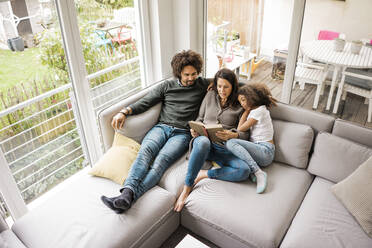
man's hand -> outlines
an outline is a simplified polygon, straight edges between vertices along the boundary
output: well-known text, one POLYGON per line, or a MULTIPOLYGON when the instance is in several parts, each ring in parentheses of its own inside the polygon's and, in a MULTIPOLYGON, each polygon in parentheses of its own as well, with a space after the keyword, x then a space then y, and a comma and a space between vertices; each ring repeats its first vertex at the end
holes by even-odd
POLYGON ((221 139, 226 141, 233 138, 238 138, 238 133, 227 130, 222 130, 224 131, 218 131, 216 132, 216 136, 221 139))
POLYGON ((120 129, 122 128, 126 119, 126 116, 122 113, 118 112, 120 113, 118 113, 113 117, 111 125, 112 125, 112 126, 115 130, 120 129))
POLYGON ((193 138, 195 138, 199 136, 199 134, 195 131, 192 129, 190 129, 190 132, 193 138))

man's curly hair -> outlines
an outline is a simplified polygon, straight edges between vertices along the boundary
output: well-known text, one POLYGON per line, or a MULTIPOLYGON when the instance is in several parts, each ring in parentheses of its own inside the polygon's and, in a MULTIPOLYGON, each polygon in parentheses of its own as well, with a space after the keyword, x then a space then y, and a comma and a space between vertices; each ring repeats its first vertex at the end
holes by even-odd
POLYGON ((263 83, 250 83, 238 89, 238 95, 244 95, 246 99, 250 106, 257 107, 259 106, 264 105, 269 108, 276 105, 277 99, 273 98, 269 88, 263 83))
POLYGON ((196 70, 198 74, 200 74, 202 70, 203 64, 203 60, 200 54, 197 53, 191 50, 187 50, 187 51, 183 50, 182 52, 176 54, 173 58, 171 62, 172 70, 173 68, 173 74, 176 78, 181 79, 181 73, 184 67, 189 65, 194 67, 196 70))

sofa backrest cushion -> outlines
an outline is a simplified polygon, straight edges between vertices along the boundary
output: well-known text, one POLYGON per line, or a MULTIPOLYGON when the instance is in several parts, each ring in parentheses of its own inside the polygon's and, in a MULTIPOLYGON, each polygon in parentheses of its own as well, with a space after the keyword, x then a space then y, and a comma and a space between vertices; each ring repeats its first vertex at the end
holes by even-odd
POLYGON ((146 134, 158 121, 161 108, 161 103, 158 103, 158 104, 150 108, 150 109, 143 113, 133 116, 129 116, 125 122, 124 126, 123 128, 118 130, 117 132, 136 141, 140 143, 146 134))
POLYGON ((277 119, 292 122, 299 123, 311 126, 315 130, 315 134, 321 131, 331 132, 332 130, 335 119, 334 117, 321 113, 294 106, 282 103, 278 103, 278 106, 271 108, 270 112, 272 119, 277 119))
POLYGON ((296 123, 277 120, 273 120, 274 134, 275 149, 275 154, 274 161, 285 163, 292 166, 300 168, 305 168, 307 167, 310 149, 311 149, 314 136, 314 132, 312 128, 307 125, 296 123))
POLYGON ((338 119, 335 122, 332 132, 334 135, 348 139, 367 146, 372 148, 372 129, 363 127, 349 122, 344 120, 338 119))
POLYGON ((331 181, 337 183, 344 179, 348 176, 358 167, 372 155, 372 148, 363 145, 325 132, 320 132, 317 136, 315 141, 314 150, 309 163, 308 171, 312 174, 322 177, 331 181))

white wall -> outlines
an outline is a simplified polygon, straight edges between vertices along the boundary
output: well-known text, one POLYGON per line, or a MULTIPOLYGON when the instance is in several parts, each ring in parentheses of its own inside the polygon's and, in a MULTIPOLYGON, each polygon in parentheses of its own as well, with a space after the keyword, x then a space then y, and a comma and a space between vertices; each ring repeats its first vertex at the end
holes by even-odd
MULTIPOLYGON (((372 39, 372 0, 348 0, 344 1, 330 0, 307 0, 306 5, 301 40, 301 42, 316 39, 319 31, 323 29, 337 31, 345 34, 347 40, 356 40, 366 38, 372 39)), ((280 48, 287 45, 289 40, 290 25, 294 0, 265 0, 263 27, 262 44, 262 54, 272 56, 274 48, 280 48)))
POLYGON ((191 49, 202 54, 203 42, 203 1, 197 0, 149 0, 151 43, 152 52, 153 80, 158 81, 168 77, 172 76, 171 60, 175 53, 185 50, 191 49))
POLYGON ((273 50, 277 48, 281 49, 288 47, 290 31, 292 15, 293 4, 294 0, 265 0, 264 8, 263 25, 262 31, 261 50, 261 54, 272 57, 273 55, 273 50))

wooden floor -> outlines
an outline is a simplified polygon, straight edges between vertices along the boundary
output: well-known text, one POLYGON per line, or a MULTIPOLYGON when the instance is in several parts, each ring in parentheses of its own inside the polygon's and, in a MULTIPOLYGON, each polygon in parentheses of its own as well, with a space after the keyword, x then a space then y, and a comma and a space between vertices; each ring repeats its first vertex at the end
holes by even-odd
MULTIPOLYGON (((318 107, 315 111, 324 113, 339 118, 356 123, 365 127, 372 128, 372 122, 367 123, 367 118, 368 104, 364 104, 364 98, 360 97, 360 96, 348 93, 345 101, 341 101, 339 107, 337 114, 333 114, 332 111, 328 111, 325 109, 329 91, 329 86, 326 86, 323 96, 320 97, 318 107)), ((283 82, 278 80, 273 80, 271 77, 272 66, 271 62, 263 61, 256 70, 249 81, 247 81, 245 77, 241 77, 239 81, 253 82, 263 82, 269 86, 273 95, 276 99, 280 100, 283 82)), ((292 91, 290 104, 312 110, 313 103, 316 89, 315 85, 306 84, 304 90, 301 90, 298 85, 292 91)), ((336 88, 332 101, 331 110, 332 110, 337 89, 336 88)))

